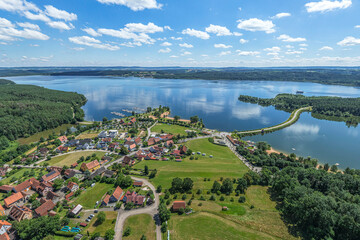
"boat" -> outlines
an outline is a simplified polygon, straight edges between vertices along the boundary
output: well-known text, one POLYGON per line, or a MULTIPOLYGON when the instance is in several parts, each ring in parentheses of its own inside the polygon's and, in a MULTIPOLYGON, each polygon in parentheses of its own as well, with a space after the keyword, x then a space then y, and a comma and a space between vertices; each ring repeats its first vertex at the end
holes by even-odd
POLYGON ((338 166, 341 164, 337 163, 334 165, 338 166))
POLYGON ((293 148, 291 149, 294 151, 297 149, 293 148))

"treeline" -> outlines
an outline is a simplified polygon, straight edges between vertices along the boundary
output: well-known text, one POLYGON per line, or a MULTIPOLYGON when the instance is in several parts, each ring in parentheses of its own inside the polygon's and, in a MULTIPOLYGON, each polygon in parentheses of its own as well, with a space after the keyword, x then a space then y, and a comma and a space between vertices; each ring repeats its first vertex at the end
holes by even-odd
POLYGON ((0 136, 5 136, 10 140, 14 140, 20 137, 25 137, 44 130, 52 129, 64 124, 82 120, 84 117, 84 113, 81 108, 86 102, 85 96, 76 93, 51 90, 41 87, 29 85, 20 85, 15 84, 11 85, 0 85, 0 136))
POLYGON ((6 85, 15 84, 15 83, 9 80, 4 79, 0 79, 0 85, 6 85))
POLYGON ((249 103, 258 104, 262 106, 268 106, 273 105, 276 109, 291 112, 299 108, 312 106, 312 113, 313 117, 322 119, 322 118, 330 120, 340 121, 344 121, 349 124, 356 125, 360 122, 360 98, 343 98, 339 97, 319 96, 312 96, 310 97, 301 95, 287 94, 279 94, 274 98, 270 99, 254 97, 245 95, 240 95, 238 100, 249 103))

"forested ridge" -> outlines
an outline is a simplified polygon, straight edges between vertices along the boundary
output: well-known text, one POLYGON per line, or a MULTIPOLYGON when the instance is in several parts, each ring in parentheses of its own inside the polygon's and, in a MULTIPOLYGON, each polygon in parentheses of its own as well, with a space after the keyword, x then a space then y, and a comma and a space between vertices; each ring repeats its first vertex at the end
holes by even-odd
POLYGON ((339 97, 317 96, 308 97, 308 96, 289 94, 280 94, 273 98, 270 99, 254 97, 245 95, 240 95, 238 100, 249 103, 258 104, 262 106, 275 106, 276 109, 291 112, 299 108, 312 106, 312 115, 317 118, 324 119, 339 121, 344 121, 350 124, 357 125, 360 121, 360 98, 343 98, 339 97))
POLYGON ((54 128, 66 123, 69 123, 82 120, 84 116, 84 112, 81 108, 86 102, 85 96, 76 93, 51 90, 41 87, 29 85, 8 84, 4 85, 0 85, 0 136, 5 136, 10 140, 14 140, 20 137, 28 136, 41 131, 54 128))

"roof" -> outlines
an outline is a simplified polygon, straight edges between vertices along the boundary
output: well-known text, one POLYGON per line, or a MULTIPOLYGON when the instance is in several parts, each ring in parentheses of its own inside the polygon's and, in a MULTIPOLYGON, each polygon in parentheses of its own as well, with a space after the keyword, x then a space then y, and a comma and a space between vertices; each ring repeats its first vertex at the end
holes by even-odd
POLYGON ((24 206, 18 207, 20 206, 13 206, 10 211, 9 214, 10 217, 15 220, 20 221, 24 214, 26 213, 30 214, 33 212, 30 209, 24 206))
POLYGON ((3 233, 5 234, 0 235, 0 240, 10 240, 10 238, 8 234, 7 233, 3 233))
POLYGON ((110 199, 110 195, 107 194, 103 200, 104 203, 107 204, 108 204, 110 199))
POLYGON ((82 166, 85 164, 86 168, 88 169, 92 169, 99 166, 100 165, 98 161, 96 160, 93 161, 88 163, 87 163, 83 163, 82 166))
POLYGON ((42 180, 46 182, 49 181, 50 181, 55 178, 59 176, 60 174, 60 172, 56 170, 50 172, 49 173, 43 176, 42 175, 42 180))
POLYGON ((31 187, 32 183, 30 178, 29 180, 27 180, 19 184, 15 187, 14 186, 15 192, 20 192, 30 187, 31 187))
POLYGON ((173 210, 177 210, 181 208, 184 208, 185 210, 186 205, 185 201, 174 201, 172 206, 173 210))
POLYGON ((113 194, 111 195, 114 197, 118 200, 119 200, 123 192, 123 190, 118 186, 115 190, 113 194))
POLYGON ((0 212, 5 211, 5 210, 1 204, 0 207, 0 212))
POLYGON ((77 183, 69 181, 67 187, 68 189, 72 189, 75 185, 79 185, 77 183))
POLYGON ((64 142, 68 140, 66 136, 61 136, 57 138, 62 142, 64 142))
POLYGON ((74 192, 71 192, 65 196, 65 199, 69 200, 70 197, 73 196, 74 192))
POLYGON ((0 229, 3 225, 12 226, 12 224, 4 220, 0 220, 0 229))
POLYGON ((3 185, 1 186, 0 187, 0 191, 10 192, 12 190, 13 186, 7 185, 3 185))
POLYGON ((136 181, 132 184, 135 186, 142 186, 143 184, 143 182, 141 181, 136 181))
POLYGON ((135 143, 131 145, 128 147, 131 149, 136 148, 136 144, 135 143))
POLYGON ((77 214, 82 210, 82 205, 78 204, 79 205, 75 206, 76 207, 72 209, 71 212, 76 215, 77 214))
POLYGON ((50 200, 47 201, 37 208, 36 207, 35 211, 38 215, 43 216, 47 215, 49 211, 53 209, 55 206, 55 204, 50 200))
POLYGON ((5 206, 7 207, 16 202, 22 199, 23 198, 23 194, 21 192, 17 192, 19 193, 16 193, 4 199, 5 206))

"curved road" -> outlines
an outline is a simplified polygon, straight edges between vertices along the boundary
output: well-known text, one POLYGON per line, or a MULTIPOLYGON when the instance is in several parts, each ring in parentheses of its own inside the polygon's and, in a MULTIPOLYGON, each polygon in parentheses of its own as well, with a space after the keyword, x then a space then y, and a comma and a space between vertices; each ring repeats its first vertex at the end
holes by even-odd
MULTIPOLYGON (((121 210, 119 211, 115 227, 115 235, 114 240, 118 240, 122 239, 123 231, 123 227, 126 219, 131 216, 142 214, 148 214, 152 216, 153 218, 157 215, 158 211, 159 201, 159 195, 156 191, 155 187, 147 180, 142 178, 132 177, 131 178, 136 181, 141 181, 151 189, 154 193, 155 199, 155 203, 150 206, 133 210, 121 210)), ((156 238, 157 240, 161 240, 161 229, 159 224, 156 224, 156 238)))

